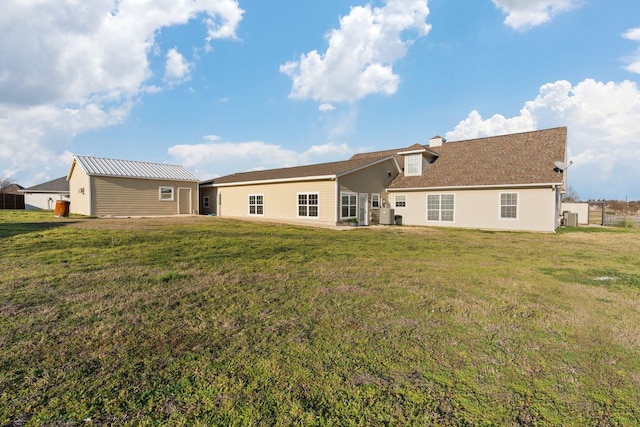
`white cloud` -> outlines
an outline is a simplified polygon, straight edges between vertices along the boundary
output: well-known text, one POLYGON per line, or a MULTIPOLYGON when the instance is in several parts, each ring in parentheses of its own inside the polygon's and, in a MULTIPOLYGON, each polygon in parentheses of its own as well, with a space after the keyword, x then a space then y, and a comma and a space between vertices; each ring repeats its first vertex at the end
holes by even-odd
POLYGON ((319 110, 324 112, 331 111, 335 110, 336 107, 329 103, 324 103, 319 106, 319 110))
POLYGON ((495 6, 507 14, 504 23, 516 30, 526 30, 541 25, 550 21, 557 14, 579 7, 581 0, 492 0, 495 6))
POLYGON ((192 65, 180 54, 176 48, 172 48, 167 52, 165 70, 164 80, 175 84, 184 82, 190 80, 190 76, 192 65))
MULTIPOLYGON (((162 89, 148 82, 153 77, 148 58, 158 52, 155 38, 163 28, 181 25, 204 16, 208 17, 202 37, 203 45, 219 37, 233 37, 243 12, 235 0, 211 0, 142 2, 127 0, 99 0, 88 2, 49 0, 26 2, 22 0, 4 0, 0 17, 0 121, 0 145, 7 156, 0 159, 0 169, 10 172, 24 184, 35 184, 34 177, 65 151, 70 139, 79 132, 120 123, 128 114, 139 95, 156 92, 162 89), (51 153, 47 157, 29 155, 36 153, 51 153)), ((187 80, 191 68, 177 51, 167 53, 167 76, 174 85, 177 79, 187 80)))
MULTIPOLYGON (((640 74, 640 46, 631 57, 627 58, 628 65, 624 68, 631 72, 640 74)), ((625 32, 622 36, 627 39, 638 42, 640 43, 640 28, 633 28, 625 32)))
POLYGON ((603 198, 623 198, 627 195, 640 199, 640 190, 636 187, 640 179, 640 137, 640 90, 635 82, 627 81, 605 83, 587 79, 574 86, 565 80, 543 85, 534 100, 526 102, 519 115, 508 119, 498 114, 484 121, 477 111, 473 111, 450 132, 445 135, 449 141, 561 126, 568 126, 568 160, 575 161, 569 173, 569 183, 582 197, 603 198))
POLYGON ((369 5, 353 7, 348 15, 340 19, 340 28, 332 30, 326 35, 329 45, 325 53, 321 55, 316 49, 301 55, 299 61, 291 61, 281 65, 280 71, 292 78, 291 98, 309 98, 323 102, 345 102, 358 100, 370 94, 380 93, 389 95, 396 92, 400 79, 393 71, 392 64, 404 56, 411 41, 403 38, 406 31, 412 30, 422 37, 430 31, 431 26, 425 22, 429 12, 426 0, 387 0, 386 5, 380 8, 369 5))
POLYGON ((238 172, 296 166, 342 160, 351 156, 356 151, 343 144, 329 143, 321 145, 315 145, 303 152, 299 152, 284 148, 279 145, 268 144, 262 141, 249 141, 245 142, 211 142, 195 144, 183 144, 170 147, 168 151, 174 162, 182 165, 189 169, 202 179, 206 179, 238 172))

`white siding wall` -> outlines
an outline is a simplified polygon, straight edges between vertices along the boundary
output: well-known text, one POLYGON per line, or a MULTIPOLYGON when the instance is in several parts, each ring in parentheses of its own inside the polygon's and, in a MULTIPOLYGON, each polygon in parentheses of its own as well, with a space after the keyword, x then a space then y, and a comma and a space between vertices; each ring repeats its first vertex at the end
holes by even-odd
POLYGON ((402 215, 404 225, 441 226, 484 229, 524 231, 536 231, 551 232, 555 231, 555 192, 552 188, 520 189, 508 189, 437 191, 418 191, 410 192, 394 191, 388 195, 391 207, 395 209, 395 215, 402 215), (427 194, 453 194, 455 198, 454 222, 443 222, 427 221, 427 194), (500 219, 500 193, 512 193, 518 193, 518 219, 500 219), (394 207, 394 194, 405 194, 407 198, 407 206, 403 208, 394 207))
POLYGON ((56 193, 25 193, 25 209, 30 210, 55 210, 56 200, 61 200, 70 201, 70 197, 67 195, 63 195, 56 193))

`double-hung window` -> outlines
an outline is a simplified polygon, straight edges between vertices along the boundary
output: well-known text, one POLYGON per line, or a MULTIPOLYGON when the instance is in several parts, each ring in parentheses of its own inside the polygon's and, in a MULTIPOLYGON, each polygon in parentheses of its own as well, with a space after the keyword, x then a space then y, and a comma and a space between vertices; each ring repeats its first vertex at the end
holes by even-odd
POLYGON ((399 194, 394 196, 394 204, 395 208, 405 208, 407 205, 407 200, 406 195, 401 195, 399 194))
POLYGON ((341 195, 341 218, 352 218, 357 216, 357 201, 358 197, 356 193, 342 192, 341 195))
POLYGON ((427 221, 443 221, 450 222, 454 221, 455 198, 453 194, 437 194, 433 195, 427 195, 427 221))
POLYGON ((517 219, 518 209, 518 193, 500 193, 500 219, 517 219))
POLYGON ((249 195, 249 215, 264 215, 264 194, 255 194, 253 195, 249 195))
POLYGON ((405 175, 409 176, 416 175, 420 175, 422 172, 422 154, 411 154, 406 156, 406 171, 405 175))
POLYGON ((380 194, 378 193, 372 193, 371 198, 371 207, 374 209, 380 208, 381 207, 380 200, 380 194))
POLYGON ((298 217, 308 217, 315 218, 319 217, 319 193, 300 193, 296 196, 298 197, 297 203, 298 207, 298 217))
POLYGON ((204 196, 203 199, 203 208, 210 208, 210 196, 204 196))

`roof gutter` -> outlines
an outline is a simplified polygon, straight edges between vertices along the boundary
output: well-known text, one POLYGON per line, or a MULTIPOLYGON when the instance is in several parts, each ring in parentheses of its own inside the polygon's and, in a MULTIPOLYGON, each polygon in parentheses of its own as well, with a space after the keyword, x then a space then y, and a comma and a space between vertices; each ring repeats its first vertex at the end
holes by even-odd
POLYGON ((418 191, 448 190, 480 189, 485 188, 489 189, 502 188, 525 188, 548 187, 562 186, 564 183, 531 183, 529 184, 509 184, 487 185, 456 186, 423 187, 405 188, 386 188, 386 192, 418 191))
POLYGON ((322 180, 334 180, 338 177, 335 174, 333 175, 311 176, 307 177, 285 178, 266 180, 240 181, 236 182, 224 183, 216 184, 215 181, 201 186, 205 188, 212 187, 225 187, 245 185, 266 184, 276 183, 295 182, 311 181, 322 180))

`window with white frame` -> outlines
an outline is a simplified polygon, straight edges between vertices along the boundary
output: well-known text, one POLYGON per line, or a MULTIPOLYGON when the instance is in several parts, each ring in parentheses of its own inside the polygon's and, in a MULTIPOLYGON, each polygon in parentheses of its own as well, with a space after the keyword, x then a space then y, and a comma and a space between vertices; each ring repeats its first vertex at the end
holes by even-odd
POLYGON ((377 209, 381 207, 380 202, 380 194, 378 193, 372 193, 371 198, 371 202, 372 208, 377 209))
POLYGON ((249 196, 249 215, 264 215, 264 194, 254 194, 249 196))
POLYGON ((427 221, 443 221, 450 222, 454 221, 455 198, 453 194, 437 194, 433 195, 427 195, 427 221))
POLYGON ((406 167, 406 171, 405 175, 409 176, 410 175, 420 175, 422 172, 422 154, 409 154, 411 155, 406 155, 405 159, 406 167))
POLYGON ((394 204, 395 208, 402 208, 406 207, 407 203, 407 200, 406 195, 401 195, 399 194, 394 196, 394 204))
POLYGON ((162 201, 173 201, 174 199, 174 187, 166 186, 160 186, 159 189, 159 200, 162 201))
POLYGON ((319 193, 300 193, 297 195, 298 199, 297 203, 298 207, 298 217, 310 217, 315 218, 319 217, 319 193))
POLYGON ((203 199, 203 208, 210 208, 210 196, 204 196, 203 199))
POLYGON ((341 218, 352 218, 357 216, 357 201, 358 197, 356 193, 342 192, 341 195, 341 218))
POLYGON ((500 219, 517 219, 518 211, 518 193, 500 193, 500 219))

